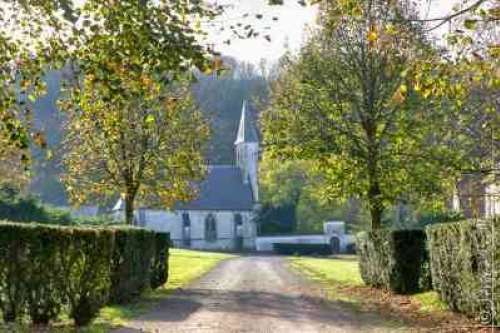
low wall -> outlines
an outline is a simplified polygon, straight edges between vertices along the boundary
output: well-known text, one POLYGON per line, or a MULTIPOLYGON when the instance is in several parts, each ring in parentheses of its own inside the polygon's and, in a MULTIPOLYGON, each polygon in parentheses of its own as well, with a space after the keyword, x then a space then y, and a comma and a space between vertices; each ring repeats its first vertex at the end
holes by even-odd
POLYGON ((257 237, 256 242, 256 250, 262 252, 273 252, 273 243, 296 244, 330 244, 331 237, 337 237, 339 240, 340 251, 345 252, 349 244, 355 244, 355 237, 352 235, 336 235, 334 234, 330 235, 318 234, 316 235, 300 235, 278 236, 263 236, 257 237))
POLYGON ((269 236, 257 237, 256 242, 256 251, 273 251, 273 243, 280 243, 303 244, 329 244, 329 239, 324 235, 294 235, 290 236, 269 236))

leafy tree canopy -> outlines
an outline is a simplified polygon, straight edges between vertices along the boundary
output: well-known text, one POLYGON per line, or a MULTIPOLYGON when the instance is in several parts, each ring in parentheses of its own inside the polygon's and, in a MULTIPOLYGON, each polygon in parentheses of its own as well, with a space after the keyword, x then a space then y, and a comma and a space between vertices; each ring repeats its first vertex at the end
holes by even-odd
POLYGON ((199 180, 203 173, 202 147, 208 136, 208 130, 202 117, 193 104, 186 77, 194 67, 206 70, 208 64, 206 51, 198 42, 197 37, 200 31, 193 27, 192 19, 213 15, 212 11, 200 3, 187 1, 88 1, 78 11, 81 20, 77 22, 74 42, 75 48, 61 53, 64 59, 70 59, 70 65, 74 74, 74 80, 66 85, 67 98, 61 105, 63 110, 67 110, 69 119, 67 143, 70 151, 66 158, 67 173, 65 179, 71 200, 78 203, 101 196, 109 196, 120 192, 125 202, 126 221, 132 224, 135 199, 151 204, 159 202, 170 207, 175 201, 189 198, 194 193, 190 181, 199 180))
POLYGON ((435 108, 435 100, 423 97, 413 79, 418 74, 414 64, 424 60, 434 53, 423 32, 421 26, 405 19, 406 8, 402 6, 388 6, 385 0, 356 1, 357 11, 338 12, 336 7, 324 8, 321 18, 322 28, 307 44, 297 58, 285 63, 282 72, 273 89, 271 106, 264 116, 263 123, 265 144, 276 157, 311 159, 318 161, 328 182, 324 194, 332 198, 357 196, 368 201, 374 229, 380 227, 384 209, 399 198, 415 194, 414 199, 422 194, 445 193, 448 184, 446 180, 453 176, 460 158, 447 147, 447 140, 451 139, 444 128, 447 117, 446 108, 435 108))
POLYGON ((0 82, 4 88, 0 94, 1 139, 3 149, 1 153, 7 158, 17 160, 26 167, 29 161, 28 146, 33 142, 44 148, 47 144, 44 132, 35 131, 30 127, 32 105, 43 92, 43 72, 49 68, 59 69, 69 63, 76 78, 70 84, 72 88, 88 76, 92 77, 109 99, 117 100, 133 90, 135 94, 143 94, 145 90, 140 87, 146 76, 158 82, 175 81, 178 75, 195 68, 205 71, 218 70, 221 65, 217 60, 210 63, 207 51, 198 41, 202 32, 197 22, 211 19, 220 9, 200 2, 184 1, 113 1, 86 1, 81 5, 77 2, 61 0, 43 0, 31 1, 17 0, 13 1, 0 1, 0 17, 4 23, 0 29, 0 54, 1 58, 0 82))
POLYGON ((200 180, 204 173, 203 148, 208 136, 208 127, 200 112, 195 107, 186 84, 177 83, 163 86, 149 78, 142 79, 142 88, 147 91, 137 95, 128 92, 127 98, 119 101, 112 99, 88 77, 83 83, 83 89, 74 91, 64 108, 70 111, 66 137, 65 141, 68 152, 65 157, 66 174, 64 178, 71 201, 77 204, 102 198, 114 197, 120 192, 125 203, 126 221, 132 224, 135 200, 148 205, 172 206, 176 201, 190 199, 196 191, 191 182, 200 180))

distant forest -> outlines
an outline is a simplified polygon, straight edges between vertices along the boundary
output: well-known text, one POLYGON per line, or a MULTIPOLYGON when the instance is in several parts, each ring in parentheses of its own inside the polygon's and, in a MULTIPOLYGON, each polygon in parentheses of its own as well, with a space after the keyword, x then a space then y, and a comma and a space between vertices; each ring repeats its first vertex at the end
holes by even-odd
MULTIPOLYGON (((252 104, 251 110, 254 114, 254 120, 258 117, 259 106, 265 103, 268 90, 268 80, 262 75, 263 71, 250 64, 240 63, 236 60, 231 58, 224 58, 225 67, 231 69, 219 77, 200 75, 193 87, 193 92, 200 108, 211 122, 212 132, 212 138, 206 153, 207 161, 211 164, 230 164, 234 162, 233 145, 235 138, 243 99, 248 101, 252 104)), ((46 75, 45 80, 47 84, 47 94, 35 101, 34 126, 46 134, 48 146, 52 156, 47 160, 47 152, 33 148, 33 176, 29 191, 33 195, 38 196, 43 202, 55 205, 67 205, 64 188, 59 179, 61 172, 61 163, 64 115, 58 111, 56 103, 60 92, 60 87, 63 76, 62 72, 51 72, 46 75)))

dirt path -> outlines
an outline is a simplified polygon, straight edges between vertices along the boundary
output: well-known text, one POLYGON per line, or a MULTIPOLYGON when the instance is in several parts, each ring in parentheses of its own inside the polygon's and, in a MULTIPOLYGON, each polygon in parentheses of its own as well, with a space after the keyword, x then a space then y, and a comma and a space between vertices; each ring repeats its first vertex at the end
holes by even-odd
POLYGON ((321 291, 313 287, 299 276, 289 270, 284 259, 279 257, 252 256, 233 259, 224 262, 201 279, 184 290, 180 290, 164 301, 153 311, 129 323, 128 327, 116 330, 117 333, 155 332, 287 332, 388 332, 394 330, 394 323, 389 323, 370 313, 362 313, 352 310, 345 304, 326 302, 321 296, 321 291))

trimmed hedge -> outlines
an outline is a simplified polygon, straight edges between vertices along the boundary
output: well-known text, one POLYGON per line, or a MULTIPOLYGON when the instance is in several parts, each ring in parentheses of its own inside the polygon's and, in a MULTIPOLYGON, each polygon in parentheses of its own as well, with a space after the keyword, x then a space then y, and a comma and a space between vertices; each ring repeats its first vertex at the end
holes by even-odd
POLYGON ((114 228, 115 236, 115 248, 112 257, 112 266, 110 302, 119 304, 128 302, 139 295, 147 288, 155 289, 165 284, 168 278, 168 252, 170 244, 170 238, 168 233, 154 233, 145 229, 133 228, 122 228, 114 228))
POLYGON ((446 302, 452 310, 461 312, 480 321, 484 324, 500 324, 500 295, 498 291, 500 287, 500 225, 500 218, 487 221, 464 221, 430 226, 426 229, 428 238, 430 256, 433 287, 439 294, 442 300, 446 302), (496 286, 492 293, 491 286, 496 286), (491 309, 496 309, 496 313, 491 309))
MULTIPOLYGON (((78 326, 88 324, 97 314, 100 308, 119 294, 122 300, 129 299, 149 287, 158 288, 158 283, 151 285, 151 277, 159 275, 157 267, 161 267, 166 271, 167 263, 160 264, 159 260, 168 260, 169 234, 158 235, 151 231, 137 228, 74 228, 49 225, 0 222, 0 307, 5 321, 13 321, 27 314, 35 324, 46 324, 57 317, 64 309, 78 326)), ((164 271, 162 277, 167 276, 164 271)))
POLYGON ((170 239, 170 235, 167 233, 156 233, 155 249, 154 256, 152 262, 150 281, 151 288, 155 289, 162 286, 167 282, 168 278, 168 268, 169 270, 168 262, 169 248, 171 243, 170 239))
POLYGON ((328 255, 332 254, 332 248, 327 244, 305 244, 283 243, 273 243, 273 251, 276 253, 286 255, 328 255))
POLYGON ((82 326, 87 324, 96 316, 100 309, 108 300, 111 286, 110 275, 112 268, 110 264, 114 245, 114 236, 112 230, 80 229, 69 228, 63 231, 67 236, 60 240, 61 247, 58 258, 55 259, 60 262, 60 275, 55 279, 46 281, 59 283, 59 288, 64 291, 63 303, 68 302, 70 317, 74 319, 77 326, 82 326))
POLYGON ((149 286, 150 270, 151 261, 155 250, 152 245, 155 241, 154 234, 149 231, 142 229, 129 228, 127 229, 115 229, 115 248, 112 258, 112 268, 111 281, 112 285, 110 297, 110 302, 115 303, 125 303, 136 297, 149 286))
POLYGON ((363 280, 367 285, 379 288, 385 288, 400 294, 409 294, 421 291, 429 290, 431 286, 428 254, 426 248, 426 233, 422 230, 378 230, 370 232, 358 234, 356 247, 359 258, 359 262, 360 272, 363 280))

